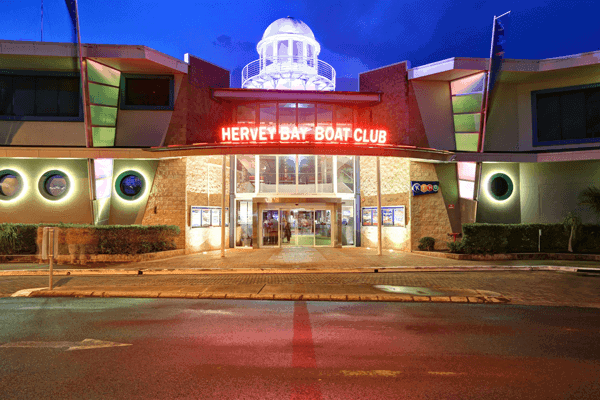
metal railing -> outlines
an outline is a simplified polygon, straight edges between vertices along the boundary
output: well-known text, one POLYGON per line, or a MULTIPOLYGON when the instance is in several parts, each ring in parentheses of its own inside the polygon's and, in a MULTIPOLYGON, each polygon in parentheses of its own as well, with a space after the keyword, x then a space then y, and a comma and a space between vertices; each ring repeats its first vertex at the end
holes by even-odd
POLYGON ((287 72, 295 72, 306 75, 314 75, 321 78, 324 78, 334 83, 336 74, 335 69, 327 63, 314 57, 275 56, 277 57, 267 57, 256 60, 246 65, 242 71, 242 87, 249 80, 258 76, 263 75, 277 74, 287 72))

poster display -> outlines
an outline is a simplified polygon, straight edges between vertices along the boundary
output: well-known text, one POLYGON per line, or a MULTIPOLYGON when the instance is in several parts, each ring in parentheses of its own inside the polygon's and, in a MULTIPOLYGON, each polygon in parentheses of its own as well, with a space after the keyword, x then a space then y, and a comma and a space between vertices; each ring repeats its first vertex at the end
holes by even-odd
POLYGON ((212 215, 211 221, 211 225, 214 226, 220 226, 221 220, 221 210, 219 209, 212 209, 211 212, 211 217, 212 215))
POLYGON ((209 209, 202 209, 202 227, 206 227, 210 226, 211 220, 211 210, 209 209))
MULTIPOLYGON (((382 212, 382 226, 388 226, 405 227, 405 206, 387 206, 381 208, 382 212)), ((377 207, 364 207, 362 210, 362 226, 377 226, 378 222, 377 207)))
MULTIPOLYGON (((220 226, 221 222, 221 207, 215 207, 191 206, 190 215, 190 225, 192 228, 205 227, 216 227, 220 226)), ((225 226, 228 226, 229 211, 227 207, 225 210, 225 226)))
POLYGON ((393 208, 393 225, 396 226, 405 227, 405 208, 404 206, 401 206, 393 208))
POLYGON ((362 213, 362 225, 365 226, 371 226, 372 224, 372 210, 368 208, 363 208, 362 213))
POLYGON ((196 206, 192 206, 191 209, 190 223, 192 228, 201 226, 201 208, 196 206))
POLYGON ((393 226, 393 213, 394 215, 393 209, 389 208, 382 208, 382 222, 383 226, 393 226))

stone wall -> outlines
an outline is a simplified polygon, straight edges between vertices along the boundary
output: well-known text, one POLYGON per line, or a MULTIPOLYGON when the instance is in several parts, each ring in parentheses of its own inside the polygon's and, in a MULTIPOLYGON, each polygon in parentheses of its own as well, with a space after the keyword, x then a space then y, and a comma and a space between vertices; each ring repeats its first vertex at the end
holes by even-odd
MULTIPOLYGON (((411 202, 411 232, 412 250, 418 250, 419 239, 426 236, 432 237, 436 240, 435 249, 447 249, 446 243, 451 239, 446 235, 452 232, 452 229, 442 194, 443 186, 440 186, 440 191, 435 194, 430 194, 415 196, 410 196, 411 202)), ((434 164, 430 163, 416 162, 410 161, 410 180, 419 181, 437 181, 438 178, 434 164)))
POLYGON ((231 104, 211 99, 211 88, 229 88, 230 75, 229 71, 190 55, 189 59, 188 90, 189 95, 187 103, 188 110, 187 114, 186 139, 186 144, 201 143, 210 143, 219 142, 220 128, 232 123, 233 114, 231 104))
POLYGON ((189 84, 187 74, 182 80, 173 111, 170 122, 163 145, 165 146, 172 145, 181 145, 186 144, 188 109, 189 84))
MULTIPOLYGON (((221 207, 222 191, 222 156, 191 156, 186 158, 188 175, 185 185, 185 192, 187 199, 186 214, 188 218, 186 250, 189 253, 220 249, 221 243, 221 227, 190 228, 189 223, 189 217, 191 206, 202 206, 221 207)), ((229 179, 230 175, 229 168, 229 163, 230 157, 226 156, 226 207, 229 207, 229 179)), ((229 247, 229 228, 226 226, 226 247, 229 247)))
MULTIPOLYGON (((409 192, 410 187, 409 176, 409 161, 403 158, 381 157, 380 162, 381 186, 381 207, 405 205, 406 214, 406 227, 382 227, 383 244, 384 249, 392 249, 410 251, 410 220, 409 203, 410 199, 409 192)), ((361 207, 377 207, 376 157, 360 157, 360 169, 361 207)), ((363 226, 361 230, 361 247, 377 247, 378 228, 374 226, 363 226)), ((362 222, 362 215, 358 216, 362 222)))
POLYGON ((177 249, 184 249, 186 241, 186 202, 185 193, 186 171, 186 160, 183 158, 160 160, 157 169, 153 182, 142 221, 142 225, 178 225, 182 231, 176 241, 177 249))

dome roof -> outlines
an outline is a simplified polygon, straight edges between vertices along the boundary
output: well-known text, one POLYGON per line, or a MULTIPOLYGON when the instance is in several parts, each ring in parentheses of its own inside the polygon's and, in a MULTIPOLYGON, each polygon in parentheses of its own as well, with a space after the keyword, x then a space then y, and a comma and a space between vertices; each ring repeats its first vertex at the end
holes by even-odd
POLYGON ((262 38, 263 40, 271 36, 282 34, 296 34, 306 36, 315 39, 314 35, 311 29, 305 23, 298 19, 289 16, 284 18, 281 18, 271 23, 265 31, 262 38))

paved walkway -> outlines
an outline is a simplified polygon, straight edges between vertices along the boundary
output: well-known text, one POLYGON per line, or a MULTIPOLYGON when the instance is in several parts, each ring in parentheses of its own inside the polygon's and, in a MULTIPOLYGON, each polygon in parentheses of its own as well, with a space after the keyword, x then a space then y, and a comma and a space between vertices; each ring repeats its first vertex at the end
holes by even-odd
MULTIPOLYGON (((489 270, 476 272, 422 272, 376 273, 323 273, 281 274, 275 273, 243 274, 167 275, 133 275, 63 276, 55 278, 55 293, 48 295, 75 296, 119 297, 164 297, 276 299, 383 301, 439 301, 480 302, 476 299, 493 303, 492 297, 509 304, 557 306, 600 307, 600 276, 558 271, 499 271, 489 270)), ((22 289, 47 287, 49 278, 38 276, 0 276, 0 297, 6 297, 22 289)))
MULTIPOLYGON (((384 268, 389 267, 402 268, 439 267, 510 266, 559 266, 582 267, 598 267, 598 262, 589 261, 540 260, 467 261, 428 256, 413 253, 384 251, 379 257, 375 249, 359 248, 284 248, 282 249, 228 249, 224 258, 220 258, 220 251, 213 251, 158 260, 121 264, 55 265, 56 269, 121 269, 125 270, 188 269, 224 269, 233 270, 256 269, 309 269, 318 270, 370 268, 384 268)), ((0 272, 23 269, 28 270, 44 270, 47 266, 38 264, 30 264, 5 263, 0 265, 0 272)))
MULTIPOLYGON (((57 266, 54 290, 24 293, 33 296, 152 297, 221 298, 279 300, 388 301, 423 301, 524 304, 562 306, 600 307, 600 274, 577 274, 576 269, 598 267, 597 263, 547 260, 489 261, 485 262, 447 259, 411 253, 386 252, 379 257, 374 249, 354 248, 291 248, 251 250, 241 249, 228 250, 222 259, 219 251, 175 257, 168 259, 116 265, 57 266), (547 265, 555 271, 542 271, 547 265)), ((0 268, 0 297, 9 296, 22 289, 44 288, 48 286, 47 266, 38 264, 3 264, 0 268)))

